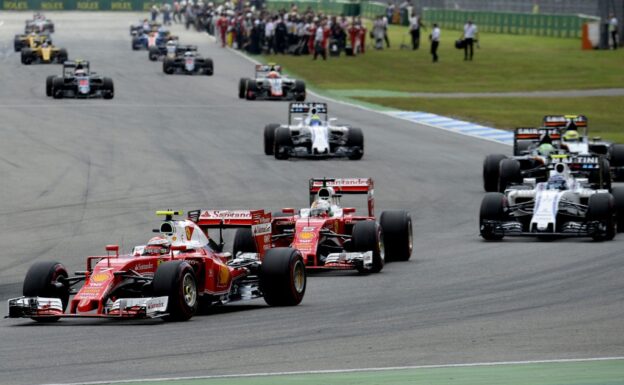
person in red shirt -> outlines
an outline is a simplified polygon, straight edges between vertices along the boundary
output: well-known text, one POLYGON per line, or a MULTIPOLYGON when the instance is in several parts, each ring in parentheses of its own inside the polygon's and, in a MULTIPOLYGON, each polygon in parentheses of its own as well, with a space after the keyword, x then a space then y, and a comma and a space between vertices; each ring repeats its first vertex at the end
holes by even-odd
POLYGON ((219 32, 222 44, 222 48, 226 46, 226 37, 228 26, 228 20, 225 15, 226 14, 222 13, 220 18, 217 21, 216 25, 219 32))

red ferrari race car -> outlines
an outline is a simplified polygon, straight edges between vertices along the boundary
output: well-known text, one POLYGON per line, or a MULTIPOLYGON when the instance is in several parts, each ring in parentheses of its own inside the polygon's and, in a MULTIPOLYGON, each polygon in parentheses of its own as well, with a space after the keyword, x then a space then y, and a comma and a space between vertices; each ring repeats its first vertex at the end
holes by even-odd
POLYGON ((300 304, 306 289, 305 267, 300 252, 291 248, 270 248, 271 214, 262 210, 242 211, 195 210, 189 213, 188 219, 173 219, 181 212, 167 211, 157 212, 165 217, 159 228, 153 231, 158 234, 145 245, 135 247, 131 255, 119 255, 118 245, 106 246, 108 255, 87 257, 86 270, 71 276, 60 262, 37 262, 27 272, 23 287, 23 297, 8 300, 9 318, 31 318, 36 321, 47 322, 56 321, 62 317, 93 317, 127 319, 162 317, 166 321, 184 321, 190 319, 200 306, 208 306, 261 297, 271 306, 287 306, 300 304), (231 254, 223 251, 222 231, 226 228, 245 228, 251 233, 256 252, 231 254), (209 237, 208 229, 219 228, 219 243, 209 237), (79 290, 72 289, 79 282, 85 282, 79 290))
POLYGON ((293 208, 286 208, 275 214, 272 223, 272 243, 274 247, 293 247, 301 252, 306 268, 311 269, 338 269, 343 270, 354 269, 361 273, 378 272, 383 268, 386 261, 398 260, 405 261, 410 258, 412 251, 412 224, 410 214, 402 210, 383 211, 377 223, 374 214, 374 184, 371 178, 324 179, 309 180, 310 208, 301 208, 297 214, 293 208), (340 206, 340 199, 343 194, 362 194, 367 196, 368 206, 368 215, 356 215, 356 208, 340 206))

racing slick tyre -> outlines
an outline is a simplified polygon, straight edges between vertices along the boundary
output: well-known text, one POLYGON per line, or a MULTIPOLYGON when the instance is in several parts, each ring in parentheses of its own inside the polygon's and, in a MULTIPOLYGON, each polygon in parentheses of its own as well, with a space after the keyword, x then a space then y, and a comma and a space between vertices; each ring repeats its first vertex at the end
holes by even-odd
POLYGON ((269 124, 265 126, 264 133, 264 149, 265 155, 274 155, 275 139, 275 133, 280 124, 269 124))
POLYGON ((14 51, 16 52, 20 52, 22 48, 22 42, 18 35, 17 34, 14 38, 14 51))
POLYGON ((515 156, 522 155, 526 154, 526 153, 533 144, 533 142, 527 141, 515 141, 513 151, 515 156))
POLYGON ((55 77, 55 75, 51 75, 46 78, 46 96, 50 97, 51 96, 53 95, 53 84, 55 77))
POLYGON ((596 193, 590 196, 588 204, 588 209, 586 219, 588 222, 592 222, 596 221, 600 222, 600 229, 593 234, 592 237, 595 241, 610 240, 614 238, 616 230, 614 214, 615 216, 615 201, 613 196, 608 193, 596 193))
POLYGON ((214 64, 212 59, 205 59, 205 61, 203 69, 205 75, 212 76, 214 73, 214 64))
POLYGON ((163 72, 170 75, 174 73, 175 72, 175 68, 174 63, 172 60, 165 58, 165 59, 163 62, 163 72))
POLYGON ((139 38, 135 37, 133 37, 131 45, 133 51, 134 50, 139 50, 141 45, 139 38))
POLYGON ((60 49, 57 55, 56 59, 57 63, 62 64, 66 61, 68 60, 68 53, 66 49, 60 49))
POLYGON ((247 83, 249 79, 245 78, 241 78, 239 81, 239 92, 238 94, 240 99, 244 99, 246 94, 247 87, 247 83))
POLYGON ((293 146, 289 127, 278 127, 275 132, 274 153, 275 158, 279 160, 285 160, 289 158, 289 148, 293 146))
POLYGON ((21 51, 21 60, 22 64, 28 65, 32 64, 33 58, 32 50, 29 48, 23 48, 21 51))
POLYGON ((150 61, 156 61, 158 60, 159 52, 158 48, 154 46, 152 46, 151 48, 150 46, 148 53, 148 57, 150 61))
POLYGON ((113 99, 114 95, 114 84, 112 79, 104 76, 103 81, 102 90, 104 99, 113 99))
POLYGON ((505 219, 507 204, 507 200, 504 194, 496 192, 488 192, 484 197, 481 204, 479 220, 480 234, 487 241, 500 240, 504 237, 504 235, 495 233, 494 225, 486 223, 489 221, 501 222, 505 219))
POLYGON ((361 266, 357 266, 356 268, 360 274, 366 274, 370 272, 377 273, 383 269, 385 261, 384 237, 382 227, 372 220, 368 220, 366 221, 360 221, 355 224, 352 231, 352 250, 356 252, 365 252, 372 251, 373 255, 372 268, 369 270, 361 266))
POLYGON ((485 157, 483 168, 483 176, 484 190, 487 192, 494 192, 498 191, 499 180, 499 176, 500 164, 502 160, 508 158, 502 154, 491 154, 485 157))
POLYGON ((53 80, 52 84, 53 84, 52 90, 52 94, 53 98, 58 99, 62 99, 64 96, 64 79, 59 77, 55 77, 53 80))
POLYGON ((153 282, 153 292, 155 297, 164 296, 168 296, 168 315, 163 318, 167 321, 185 321, 189 319, 196 313, 198 306, 198 294, 196 277, 192 268, 186 261, 177 260, 162 263, 155 272, 153 282))
POLYGON ((305 101, 306 95, 306 86, 304 82, 300 80, 295 80, 294 91, 295 96, 295 100, 301 102, 305 101))
MULTIPOLYGON (((23 286, 23 295, 27 297, 33 297, 56 298, 60 299, 62 303, 63 311, 65 311, 70 296, 69 287, 64 281, 68 276, 67 270, 61 263, 53 261, 40 261, 32 265, 27 272, 23 286)), ((59 317, 32 317, 33 320, 40 322, 53 322, 58 321, 59 317)))
POLYGON ((624 187, 614 187, 611 192, 614 199, 615 208, 616 224, 616 232, 620 233, 624 232, 624 187))
POLYGON ((240 228, 236 231, 233 243, 233 249, 232 253, 235 258, 240 252, 244 253, 247 252, 252 253, 256 253, 257 251, 255 240, 252 233, 251 228, 240 228))
POLYGON ((522 182, 521 169, 520 162, 514 159, 503 159, 500 163, 499 168, 499 172, 498 191, 502 193, 512 184, 522 182))
POLYGON ((271 306, 290 306, 297 305, 302 301, 306 288, 306 271, 302 256, 298 250, 291 248, 279 247, 268 250, 265 255, 260 270, 260 289, 264 295, 265 302, 271 306))
POLYGON ((255 100, 257 94, 259 90, 256 81, 253 79, 247 79, 246 86, 246 93, 245 98, 248 100, 255 100))
POLYGON ((616 168, 614 175, 614 181, 624 181, 624 144, 613 144, 609 149, 609 159, 611 167, 616 168))
POLYGON ((359 128, 355 128, 351 127, 348 132, 348 136, 346 146, 351 148, 353 150, 349 156, 349 160, 359 160, 363 157, 364 151, 364 138, 362 130, 359 128))
POLYGON ((413 247, 412 219, 409 213, 402 210, 389 210, 381 213, 380 220, 380 225, 382 229, 385 248, 386 262, 397 261, 406 261, 410 259, 413 247))
POLYGON ((600 158, 600 168, 597 170, 592 170, 589 176, 589 183, 594 184, 600 189, 604 189, 611 190, 611 181, 610 162, 605 158, 600 158))

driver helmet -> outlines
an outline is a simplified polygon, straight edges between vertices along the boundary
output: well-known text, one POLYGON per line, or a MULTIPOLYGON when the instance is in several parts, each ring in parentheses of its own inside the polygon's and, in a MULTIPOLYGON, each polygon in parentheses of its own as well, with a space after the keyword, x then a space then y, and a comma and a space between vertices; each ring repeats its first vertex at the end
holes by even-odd
POLYGON ((331 212, 331 205, 329 201, 320 199, 320 200, 315 201, 312 205, 312 215, 319 216, 326 214, 324 215, 331 215, 330 210, 331 212))
POLYGON ((75 76, 85 76, 85 72, 84 69, 80 68, 77 68, 75 71, 75 76))
POLYGON ((552 190, 565 190, 567 189, 567 185, 566 180, 562 175, 554 175, 549 178, 549 179, 547 183, 547 189, 552 190))
POLYGON ((310 121, 310 126, 320 126, 322 125, 322 121, 319 115, 315 114, 311 116, 310 121))
POLYGON ((143 255, 162 255, 170 253, 170 247, 171 245, 170 241, 165 238, 160 236, 157 236, 150 239, 144 249, 143 255))
POLYGON ((580 137, 579 133, 575 130, 569 130, 565 132, 563 136, 563 140, 567 142, 578 142, 580 138, 580 137))
POLYGON ((548 143, 544 143, 539 146, 538 146, 537 150, 538 154, 544 156, 548 156, 555 151, 555 149, 552 144, 548 143))
POLYGON ((276 79, 280 78, 280 76, 279 72, 275 71, 270 71, 267 77, 271 79, 276 79))
POLYGON ((193 55, 192 51, 185 51, 184 56, 187 57, 191 57, 193 55))

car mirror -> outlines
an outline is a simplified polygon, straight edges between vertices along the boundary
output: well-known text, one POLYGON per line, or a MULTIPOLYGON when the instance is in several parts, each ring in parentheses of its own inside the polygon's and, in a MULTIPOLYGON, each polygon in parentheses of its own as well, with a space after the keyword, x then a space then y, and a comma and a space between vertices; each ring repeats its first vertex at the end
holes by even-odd
POLYGON ((343 214, 347 215, 355 213, 356 209, 354 208, 343 208, 343 214))
POLYGON ((290 215, 294 215, 295 210, 293 209, 295 208, 283 208, 282 211, 282 213, 290 215))

